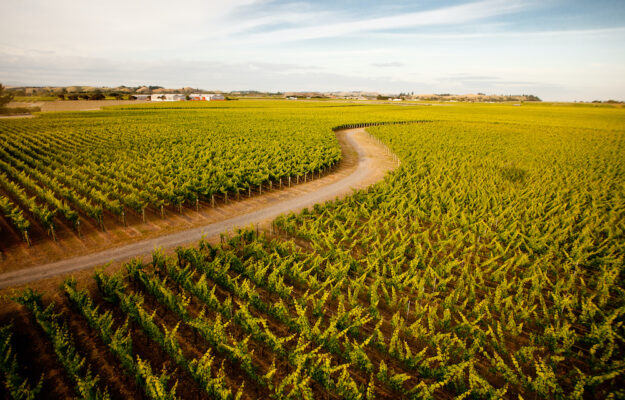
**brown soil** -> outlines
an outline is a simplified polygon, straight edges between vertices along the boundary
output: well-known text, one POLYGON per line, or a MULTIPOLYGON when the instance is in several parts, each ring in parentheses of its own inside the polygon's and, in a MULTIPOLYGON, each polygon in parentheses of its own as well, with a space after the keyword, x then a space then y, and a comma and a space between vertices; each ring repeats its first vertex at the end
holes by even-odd
POLYGON ((131 100, 58 100, 54 101, 26 102, 12 102, 8 104, 8 107, 40 107, 42 112, 52 112, 75 111, 86 111, 99 110, 105 106, 128 105, 144 103, 147 101, 131 100))

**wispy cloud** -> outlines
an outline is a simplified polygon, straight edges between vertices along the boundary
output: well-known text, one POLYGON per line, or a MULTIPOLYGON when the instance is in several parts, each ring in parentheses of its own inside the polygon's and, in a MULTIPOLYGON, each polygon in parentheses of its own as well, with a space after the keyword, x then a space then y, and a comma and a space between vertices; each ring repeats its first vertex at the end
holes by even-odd
POLYGON ((573 29, 545 30, 527 31, 511 30, 503 24, 484 25, 481 32, 460 32, 438 33, 410 32, 373 32, 367 33, 368 37, 376 37, 382 39, 396 39, 400 38, 409 39, 470 39, 493 38, 529 38, 552 37, 591 36, 625 35, 625 26, 621 27, 586 29, 573 29))
POLYGON ((347 19, 329 24, 287 29, 281 29, 266 33, 252 35, 250 39, 258 41, 290 41, 315 39, 335 37, 364 32, 423 26, 464 24, 492 17, 518 12, 527 7, 527 3, 496 0, 485 0, 477 2, 425 11, 400 14, 384 17, 359 20, 351 20, 347 19))

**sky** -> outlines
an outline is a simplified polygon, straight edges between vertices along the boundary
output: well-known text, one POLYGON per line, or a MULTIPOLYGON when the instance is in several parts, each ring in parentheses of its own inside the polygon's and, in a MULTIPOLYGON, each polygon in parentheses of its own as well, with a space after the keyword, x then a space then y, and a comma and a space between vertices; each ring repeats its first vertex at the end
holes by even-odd
POLYGON ((0 82, 6 85, 62 85, 125 86, 156 85, 173 88, 189 86, 209 90, 312 91, 334 91, 355 90, 385 92, 443 93, 534 94, 545 100, 562 101, 625 100, 625 0, 479 0, 475 1, 407 0, 384 1, 354 0, 279 1, 265 0, 109 0, 100 2, 67 0, 1 0, 0 5, 0 82))

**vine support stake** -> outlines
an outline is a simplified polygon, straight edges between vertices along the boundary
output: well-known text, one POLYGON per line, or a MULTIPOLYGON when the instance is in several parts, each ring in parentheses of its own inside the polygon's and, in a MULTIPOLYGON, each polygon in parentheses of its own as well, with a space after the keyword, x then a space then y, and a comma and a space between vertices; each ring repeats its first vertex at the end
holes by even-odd
POLYGON ((291 176, 289 176, 288 179, 288 186, 291 187, 291 176))
POLYGON ((215 208, 215 203, 214 194, 211 194, 211 204, 212 208, 215 208))

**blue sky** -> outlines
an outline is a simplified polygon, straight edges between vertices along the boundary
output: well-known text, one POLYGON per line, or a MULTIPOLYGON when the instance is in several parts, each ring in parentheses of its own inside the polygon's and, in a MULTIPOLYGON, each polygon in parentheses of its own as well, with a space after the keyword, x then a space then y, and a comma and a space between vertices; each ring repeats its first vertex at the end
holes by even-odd
POLYGON ((73 0, 7 0, 0 3, 0 82, 7 84, 52 85, 134 85, 148 84, 176 87, 189 86, 217 90, 357 90, 385 92, 448 93, 535 94, 546 100, 625 99, 625 1, 502 0, 452 1, 289 1, 243 0, 218 1, 111 0, 104 2, 77 2, 73 0))

